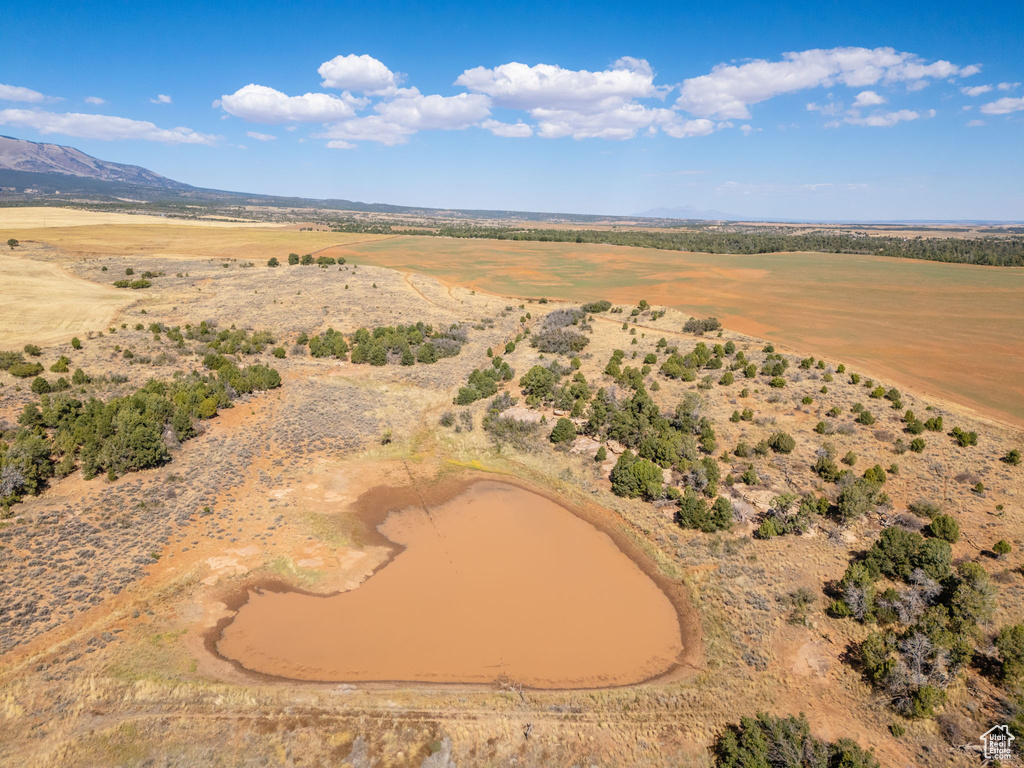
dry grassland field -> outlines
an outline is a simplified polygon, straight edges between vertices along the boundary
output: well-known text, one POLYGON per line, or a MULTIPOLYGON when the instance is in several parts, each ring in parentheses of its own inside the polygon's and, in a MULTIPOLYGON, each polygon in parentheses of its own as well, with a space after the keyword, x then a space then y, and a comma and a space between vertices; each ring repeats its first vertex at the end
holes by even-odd
POLYGON ((97 212, 67 208, 45 207, 11 207, 0 209, 0 229, 8 229, 62 228, 66 227, 125 224, 134 226, 151 225, 163 225, 202 227, 209 228, 226 226, 235 229, 242 227, 279 228, 275 224, 255 222, 232 222, 207 219, 197 220, 152 215, 109 212, 97 212))
POLYGON ((19 347, 27 343, 65 342, 75 335, 83 335, 92 330, 108 326, 116 317, 119 311, 134 300, 122 290, 74 276, 56 263, 39 261, 17 255, 5 246, 0 252, 0 287, 3 299, 0 303, 0 348, 19 347))
POLYGON ((795 350, 852 362, 875 375, 892 378, 931 395, 960 403, 988 416, 1024 424, 1024 269, 984 267, 844 254, 788 253, 757 255, 717 255, 598 245, 401 237, 324 251, 357 261, 432 274, 447 282, 507 295, 589 301, 596 295, 627 304, 644 299, 697 316, 717 316, 728 328, 770 339, 795 350))
MULTIPOLYGON (((4 272, 0 370, 0 582, 0 766, 81 768, 116 766, 594 766, 711 767, 711 748, 730 724, 759 711, 806 717, 817 739, 853 738, 883 766, 977 766, 977 734, 1019 715, 993 639, 1001 627, 1024 622, 1024 469, 1011 458, 1021 448, 1022 271, 814 254, 718 257, 611 247, 390 238, 282 229, 105 224, 7 231, 22 244, 0 258, 4 272), (879 630, 909 634, 919 619, 938 639, 915 645, 920 676, 872 685, 860 649, 879 630), (911 560, 839 584, 851 563, 895 536, 911 560), (319 252, 348 263, 288 266, 287 255, 319 252), (688 317, 714 315, 725 325, 699 334, 682 330, 688 317), (129 271, 154 275, 144 290, 111 287, 129 271), (692 376, 669 374, 685 355, 702 362, 692 376), (956 521, 958 536, 937 537, 942 514, 956 521), (582 312, 580 301, 615 301, 611 311, 582 312)), ((896 670, 915 660, 896 640, 884 649, 896 670)))

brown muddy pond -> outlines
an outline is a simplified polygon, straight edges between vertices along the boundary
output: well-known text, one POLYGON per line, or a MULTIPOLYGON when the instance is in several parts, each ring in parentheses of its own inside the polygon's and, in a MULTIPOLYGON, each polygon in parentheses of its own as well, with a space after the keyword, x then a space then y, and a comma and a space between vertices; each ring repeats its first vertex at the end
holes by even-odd
POLYGON ((490 683, 505 677, 533 688, 573 688, 624 685, 649 679, 675 667, 683 651, 680 617, 668 596, 609 536, 554 501, 514 485, 488 480, 474 482, 438 505, 409 507, 389 514, 377 530, 396 546, 397 554, 357 589, 327 597, 288 591, 253 590, 215 643, 218 654, 252 671, 291 679, 340 682, 490 683))

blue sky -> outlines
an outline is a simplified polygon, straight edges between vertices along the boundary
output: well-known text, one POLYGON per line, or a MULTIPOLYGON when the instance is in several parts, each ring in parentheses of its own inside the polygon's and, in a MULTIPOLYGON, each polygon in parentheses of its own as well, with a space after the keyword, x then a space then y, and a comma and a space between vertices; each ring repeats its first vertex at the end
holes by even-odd
POLYGON ((856 3, 825 0, 803 3, 466 3, 56 2, 40 7, 2 0, 0 15, 0 134, 71 145, 103 159, 136 164, 189 184, 224 189, 426 206, 626 214, 656 207, 690 206, 752 216, 830 219, 1024 219, 1024 55, 1024 4, 1000 2, 856 3))

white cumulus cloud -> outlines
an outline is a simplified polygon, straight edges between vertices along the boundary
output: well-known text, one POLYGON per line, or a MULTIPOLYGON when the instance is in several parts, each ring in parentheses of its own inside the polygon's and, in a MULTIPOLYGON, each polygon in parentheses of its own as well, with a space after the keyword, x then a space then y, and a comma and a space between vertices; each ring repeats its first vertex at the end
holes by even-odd
POLYGON ((533 133, 533 128, 528 124, 518 121, 514 124, 506 123, 491 119, 482 122, 481 127, 489 131, 494 135, 507 138, 525 138, 530 137, 533 133))
POLYGON ((935 110, 930 110, 926 112, 920 112, 903 109, 893 112, 881 113, 863 117, 856 115, 851 115, 844 118, 844 122, 854 125, 873 127, 890 127, 902 122, 911 121, 923 118, 929 118, 935 116, 935 110))
POLYGON ((1019 98, 1009 97, 1004 97, 992 102, 984 105, 980 107, 980 111, 985 114, 994 115, 1002 115, 1024 110, 1024 97, 1019 98))
POLYGON ((253 131, 249 131, 245 133, 249 137, 256 140, 265 142, 270 141, 276 140, 276 136, 268 134, 253 131))
POLYGON ((556 65, 542 64, 531 66, 517 62, 512 62, 489 69, 482 66, 467 70, 454 82, 472 92, 489 95, 499 106, 525 110, 539 109, 593 112, 637 98, 657 95, 658 89, 653 85, 654 73, 647 61, 624 56, 616 62, 611 69, 601 71, 569 70, 556 65))
POLYGON ((159 142, 169 144, 198 144, 213 145, 219 137, 196 132, 183 126, 169 129, 160 128, 153 123, 114 116, 76 113, 56 113, 39 110, 6 109, 0 111, 0 125, 9 125, 32 128, 45 135, 55 133, 81 138, 104 140, 135 139, 159 142))
POLYGON ((93 96, 89 96, 84 99, 86 103, 94 105, 101 105, 106 103, 104 99, 100 97, 93 96))
POLYGON ((973 119, 966 123, 967 127, 980 127, 986 124, 984 120, 977 119, 973 119))
POLYGON ((172 104, 172 99, 169 95, 163 94, 158 94, 157 97, 150 99, 150 102, 156 104, 172 104))
POLYGON ((470 94, 460 94, 450 97, 435 95, 422 95, 415 89, 402 89, 400 98, 379 102, 374 108, 379 114, 354 118, 334 123, 318 134, 316 138, 328 139, 327 147, 347 149, 354 148, 355 142, 370 141, 390 146, 406 143, 409 137, 421 130, 460 130, 479 123, 490 114, 490 100, 485 96, 470 94))
POLYGON ((1000 82, 997 86, 998 90, 1003 91, 1008 91, 1018 87, 1022 84, 1018 82, 1000 82))
POLYGON ((720 123, 716 125, 713 121, 703 118, 688 120, 682 120, 678 118, 661 126, 662 130, 668 135, 674 138, 684 138, 708 135, 718 129, 732 126, 728 123, 720 123))
POLYGON ((322 93, 308 93, 301 96, 290 96, 267 86, 250 84, 231 94, 222 96, 219 101, 222 108, 230 114, 250 122, 273 124, 292 122, 328 122, 354 117, 355 111, 349 100, 322 93))
POLYGON ((326 129, 314 137, 328 140, 327 145, 330 148, 350 149, 356 146, 355 142, 371 141, 390 146, 407 143, 409 135, 416 133, 415 129, 390 122, 378 115, 371 115, 329 125, 326 129))
POLYGON ((815 87, 840 84, 855 88, 884 83, 906 82, 909 86, 924 85, 929 79, 965 76, 969 68, 960 68, 947 61, 925 62, 915 55, 890 48, 873 49, 845 47, 784 53, 781 61, 754 60, 740 65, 719 64, 708 74, 686 80, 681 85, 676 107, 699 116, 708 117, 748 119, 751 115, 748 107, 776 96, 815 87))
POLYGON ((875 92, 876 91, 866 90, 857 94, 853 106, 857 108, 869 106, 874 106, 887 103, 887 99, 875 92))
POLYGON ((488 95, 499 107, 526 111, 535 122, 537 135, 544 138, 558 138, 624 140, 633 138, 641 131, 655 132, 660 129, 670 136, 678 138, 708 134, 717 128, 710 120, 683 120, 670 109, 644 106, 636 100, 643 98, 663 99, 669 89, 654 84, 655 72, 646 60, 627 56, 616 60, 610 68, 598 71, 571 70, 548 64, 527 65, 516 61, 491 68, 478 67, 464 71, 454 82, 475 93, 488 95))
POLYGON ((47 100, 47 97, 41 93, 25 87, 0 84, 0 100, 35 103, 39 103, 47 100))
POLYGON ((486 96, 475 94, 460 94, 448 97, 437 95, 421 95, 417 89, 404 89, 401 96, 378 104, 374 109, 387 121, 414 130, 433 129, 452 130, 466 128, 489 116, 490 112, 490 99, 486 96))
POLYGON ((571 110, 543 109, 533 109, 530 114, 538 121, 538 135, 545 138, 560 138, 569 136, 575 139, 595 138, 622 140, 633 138, 641 129, 653 126, 671 124, 678 116, 669 109, 651 109, 635 103, 627 102, 597 112, 582 112, 571 110))
POLYGON ((961 92, 965 95, 972 97, 975 97, 989 92, 993 90, 992 85, 978 85, 980 86, 966 87, 961 88, 961 92))
POLYGON ((337 56, 321 65, 318 69, 324 87, 340 90, 346 90, 367 93, 386 92, 397 87, 397 77, 389 68, 380 61, 366 54, 361 55, 350 54, 337 56))
MULTIPOLYGON (((313 93, 293 97, 266 86, 251 84, 213 102, 226 114, 266 124, 312 122, 325 124, 318 136, 334 148, 350 148, 367 141, 388 145, 402 144, 420 130, 461 130, 475 125, 497 136, 621 140, 661 134, 675 138, 701 136, 735 126, 730 121, 750 118, 750 106, 773 97, 815 87, 844 86, 855 90, 851 109, 847 110, 842 96, 827 92, 827 103, 810 102, 806 109, 830 116, 829 128, 845 123, 884 127, 934 114, 904 110, 861 116, 863 110, 889 103, 887 98, 867 86, 902 84, 906 90, 919 90, 935 79, 964 78, 981 70, 978 65, 961 67, 944 60, 929 62, 916 55, 887 48, 848 47, 785 53, 780 61, 756 60, 715 66, 709 74, 685 80, 671 109, 663 102, 674 86, 655 84, 655 72, 648 60, 626 56, 600 70, 568 69, 547 62, 531 65, 514 61, 492 67, 480 66, 464 70, 453 82, 466 90, 454 95, 424 94, 414 87, 398 87, 403 77, 369 54, 338 55, 318 67, 323 87, 338 90, 341 94, 313 93), (492 109, 523 112, 529 119, 492 114, 492 109)), ((745 135, 757 129, 746 123, 740 129, 745 135)))

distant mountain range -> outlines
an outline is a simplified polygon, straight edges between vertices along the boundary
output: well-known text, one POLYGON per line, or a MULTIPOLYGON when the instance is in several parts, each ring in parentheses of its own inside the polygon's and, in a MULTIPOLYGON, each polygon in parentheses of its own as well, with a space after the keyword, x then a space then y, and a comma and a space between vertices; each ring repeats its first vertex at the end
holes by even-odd
POLYGON ((165 189, 188 190, 191 186, 167 178, 141 167, 99 160, 74 148, 54 144, 33 142, 0 135, 0 169, 33 173, 58 174, 74 177, 141 185, 165 189))
POLYGON ((617 217, 533 212, 444 209, 361 202, 342 199, 316 199, 244 193, 195 187, 165 177, 141 167, 100 160, 71 147, 2 136, 0 140, 0 203, 7 201, 25 202, 63 200, 78 202, 138 202, 173 205, 208 204, 232 206, 263 206, 452 217, 478 218, 589 222, 617 217))
POLYGON ((679 220, 855 224, 1021 224, 1009 221, 958 220, 820 221, 745 216, 689 206, 652 209, 628 216, 613 216, 520 211, 445 209, 362 202, 339 199, 317 199, 244 193, 194 187, 168 178, 141 167, 97 159, 73 147, 0 136, 0 202, 54 201, 116 203, 149 203, 176 206, 203 204, 225 206, 262 206, 419 215, 471 220, 477 218, 504 220, 585 224, 647 218, 664 221, 679 220))

